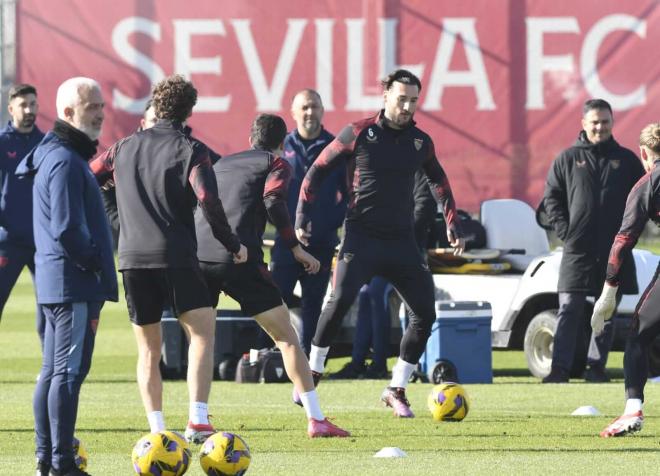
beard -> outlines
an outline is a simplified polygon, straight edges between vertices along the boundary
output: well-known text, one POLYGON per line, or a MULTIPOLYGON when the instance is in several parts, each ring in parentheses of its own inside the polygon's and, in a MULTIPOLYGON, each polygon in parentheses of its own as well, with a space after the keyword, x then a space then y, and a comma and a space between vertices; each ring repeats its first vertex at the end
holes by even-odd
POLYGON ((89 140, 95 141, 99 138, 102 132, 102 126, 95 127, 91 125, 81 125, 77 128, 82 132, 84 133, 91 139, 89 140))
POLYGON ((32 128, 34 125, 36 120, 36 116, 32 114, 30 114, 23 117, 19 124, 21 128, 26 128, 24 129, 32 128))
POLYGON ((318 132, 320 129, 320 123, 318 120, 314 119, 310 119, 303 122, 304 129, 309 133, 312 134, 318 132))

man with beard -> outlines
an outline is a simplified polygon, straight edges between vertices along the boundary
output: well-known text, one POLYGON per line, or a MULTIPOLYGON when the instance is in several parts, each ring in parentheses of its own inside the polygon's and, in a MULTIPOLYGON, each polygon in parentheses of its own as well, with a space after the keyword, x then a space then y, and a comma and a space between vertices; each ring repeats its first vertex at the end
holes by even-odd
MULTIPOLYGON (((301 325, 300 343, 305 351, 309 355, 312 338, 315 332, 331 273, 331 265, 336 246, 339 242, 337 231, 341 226, 345 215, 347 202, 347 189, 345 165, 336 168, 322 185, 311 213, 314 226, 306 250, 320 261, 320 272, 313 274, 307 273, 303 267, 295 258, 290 248, 279 232, 276 234, 274 246, 271 251, 271 270, 273 279, 280 289, 285 303, 293 308, 295 283, 300 281, 301 291, 300 309, 301 325)), ((304 89, 295 94, 291 107, 291 114, 296 124, 296 129, 288 133, 284 141, 283 159, 289 163, 292 171, 287 200, 291 223, 295 221, 295 212, 302 183, 306 173, 322 151, 335 138, 322 125, 324 110, 320 95, 313 89, 304 89)))
MULTIPOLYGON (((0 319, 5 304, 18 277, 25 266, 29 268, 34 284, 34 255, 35 251, 32 218, 32 188, 33 182, 31 178, 20 178, 15 175, 15 170, 21 159, 41 141, 44 135, 35 124, 39 107, 36 88, 28 84, 19 84, 12 87, 9 91, 8 111, 11 119, 4 129, 0 130, 0 319)), ((37 313, 37 329, 41 339, 43 336, 43 318, 38 308, 37 313)))
MULTIPOLYGON (((628 194, 644 172, 641 162, 633 152, 619 145, 612 136, 613 118, 611 106, 603 99, 590 99, 583 105, 582 129, 574 145, 560 153, 549 170, 542 204, 552 227, 564 244, 558 284, 559 307, 553 345, 551 372, 543 379, 542 383, 567 383, 569 379, 578 340, 583 340, 586 321, 585 309, 588 296, 599 296, 604 283, 610 246, 621 224, 628 194)), ((598 337, 592 332, 589 346, 585 379, 591 382, 605 382, 609 380, 605 368, 613 337, 613 324, 608 320, 604 330, 598 337)), ((637 287, 634 263, 631 255, 625 258, 621 272, 621 284, 618 288, 619 298, 623 294, 636 294, 637 287)))
POLYGON ((331 296, 320 317, 310 354, 310 366, 318 381, 323 371, 329 348, 361 286, 377 275, 384 277, 394 286, 412 310, 409 324, 401 341, 399 358, 392 371, 392 380, 380 397, 384 404, 393 408, 395 416, 409 418, 414 416, 404 391, 424 349, 436 316, 433 280, 430 271, 418 249, 414 233, 413 191, 416 171, 423 169, 446 218, 448 242, 460 254, 465 246, 457 219, 455 203, 448 179, 436 156, 434 144, 430 137, 416 126, 413 118, 421 88, 421 81, 409 71, 400 69, 393 72, 383 80, 384 109, 375 116, 347 125, 325 149, 310 168, 302 184, 296 219, 296 233, 302 244, 307 244, 314 226, 310 213, 322 181, 337 166, 345 162, 351 173, 348 210, 345 222, 345 235, 338 255, 331 296))
POLYGON ((81 386, 90 368, 96 332, 103 303, 107 300, 118 301, 118 292, 111 237, 99 190, 87 162, 95 155, 104 117, 104 102, 99 84, 90 78, 76 77, 63 82, 57 90, 56 104, 58 119, 40 144, 18 165, 17 174, 34 174, 34 225, 37 302, 41 305, 45 320, 42 366, 33 399, 36 438, 37 474, 41 476, 83 476, 89 474, 77 468, 74 458, 73 441, 81 386))

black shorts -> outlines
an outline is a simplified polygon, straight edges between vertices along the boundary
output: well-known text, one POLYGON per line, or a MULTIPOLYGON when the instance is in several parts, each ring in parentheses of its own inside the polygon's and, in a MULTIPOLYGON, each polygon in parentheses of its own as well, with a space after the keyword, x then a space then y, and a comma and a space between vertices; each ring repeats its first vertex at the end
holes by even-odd
POLYGON ((217 306, 219 295, 222 291, 239 303, 243 313, 248 316, 254 316, 279 306, 283 303, 279 290, 272 279, 271 275, 265 264, 249 262, 240 264, 200 262, 200 267, 208 288, 213 306, 217 306))
POLYGON ((145 325, 159 322, 164 308, 171 307, 177 316, 188 311, 211 306, 211 302, 207 288, 199 268, 180 268, 130 269, 122 271, 124 289, 131 322, 138 325, 145 325))

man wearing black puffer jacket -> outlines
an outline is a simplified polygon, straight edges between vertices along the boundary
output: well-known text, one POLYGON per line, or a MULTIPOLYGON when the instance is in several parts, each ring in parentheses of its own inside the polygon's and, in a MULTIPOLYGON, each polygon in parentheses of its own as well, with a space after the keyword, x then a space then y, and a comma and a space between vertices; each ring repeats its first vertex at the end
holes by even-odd
MULTIPOLYGON (((543 379, 543 383, 563 383, 568 381, 575 354, 576 342, 583 337, 583 320, 587 296, 599 296, 604 282, 610 245, 621 224, 627 196, 634 185, 644 173, 641 162, 633 152, 619 145, 612 136, 613 117, 610 104, 601 99, 587 100, 583 107, 582 130, 574 145, 560 153, 553 163, 547 178, 543 204, 551 225, 564 244, 558 284, 559 302, 557 328, 555 332, 551 373, 543 379)), ((614 333, 610 319, 606 330, 598 336, 591 336, 585 376, 586 381, 600 382, 607 381, 605 366, 614 333)), ((629 255, 623 267, 619 295, 637 293, 634 263, 629 255)))

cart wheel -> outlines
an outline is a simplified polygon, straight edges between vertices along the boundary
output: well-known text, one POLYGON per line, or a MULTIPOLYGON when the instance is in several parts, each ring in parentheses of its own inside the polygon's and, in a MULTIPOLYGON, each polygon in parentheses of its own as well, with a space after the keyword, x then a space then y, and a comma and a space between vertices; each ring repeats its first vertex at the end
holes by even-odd
POLYGON ((438 360, 429 373, 429 380, 434 384, 438 384, 446 382, 450 382, 459 383, 458 375, 456 366, 450 361, 445 359, 438 360))
POLYGON ((418 363, 416 368, 413 372, 410 377, 409 382, 413 383, 419 381, 422 383, 428 383, 429 381, 427 376, 425 372, 424 373, 421 367, 421 364, 418 363))
POLYGON ((238 360, 232 357, 229 357, 222 360, 221 361, 218 366, 218 376, 220 380, 233 381, 235 378, 237 361, 238 360))
POLYGON ((161 374, 162 380, 177 380, 182 378, 185 374, 185 369, 180 367, 169 367, 164 363, 162 359, 159 363, 159 367, 161 374))

